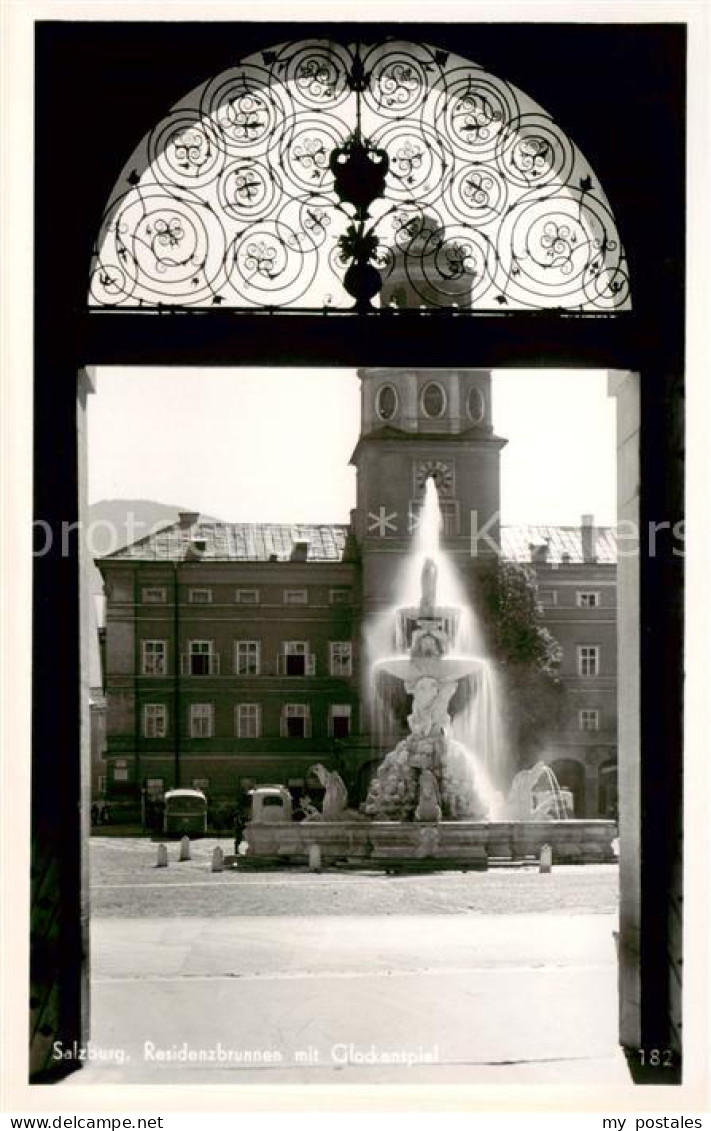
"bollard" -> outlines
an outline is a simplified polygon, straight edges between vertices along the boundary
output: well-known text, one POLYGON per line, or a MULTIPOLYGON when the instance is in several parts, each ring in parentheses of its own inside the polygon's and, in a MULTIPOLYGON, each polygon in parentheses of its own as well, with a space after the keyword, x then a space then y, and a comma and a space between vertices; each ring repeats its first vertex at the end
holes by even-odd
POLYGON ((221 873, 224 868, 224 854, 222 849, 220 846, 216 846, 213 851, 212 858, 211 871, 214 873, 221 873))
POLYGON ((309 870, 315 872, 320 872, 322 863, 321 852, 320 846, 317 844, 313 844, 309 847, 308 862, 309 870))
POLYGON ((168 867, 168 851, 165 844, 162 843, 158 845, 156 867, 168 867))
POLYGON ((541 847, 540 856, 539 871, 541 874, 546 873, 551 873, 552 869, 552 849, 550 845, 545 844, 541 847))
POLYGON ((180 849, 179 862, 189 861, 191 859, 190 842, 189 837, 186 835, 181 838, 180 849))

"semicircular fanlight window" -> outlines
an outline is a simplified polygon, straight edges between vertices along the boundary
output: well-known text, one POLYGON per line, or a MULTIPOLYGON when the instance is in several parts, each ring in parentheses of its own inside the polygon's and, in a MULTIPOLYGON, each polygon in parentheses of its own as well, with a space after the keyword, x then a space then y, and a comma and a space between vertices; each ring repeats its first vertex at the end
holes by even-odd
POLYGON ((187 94, 142 140, 125 165, 108 202, 95 245, 89 291, 91 307, 348 307, 353 304, 344 283, 356 233, 366 254, 374 305, 485 310, 558 309, 600 313, 630 309, 627 263, 610 206, 591 167, 576 146, 541 107, 520 90, 465 59, 419 43, 389 41, 368 45, 342 45, 325 40, 283 44, 248 58, 187 94), (388 168, 378 195, 359 216, 336 182, 334 151, 352 148, 357 138, 388 168))

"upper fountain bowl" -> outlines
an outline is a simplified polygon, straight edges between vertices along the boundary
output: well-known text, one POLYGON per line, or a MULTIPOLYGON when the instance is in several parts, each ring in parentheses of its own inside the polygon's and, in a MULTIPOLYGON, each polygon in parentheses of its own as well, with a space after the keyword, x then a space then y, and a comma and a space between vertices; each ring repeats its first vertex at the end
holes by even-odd
POLYGON ((450 655, 397 655, 376 661, 374 667, 375 671, 383 671, 394 676, 404 682, 411 683, 422 677, 434 678, 443 683, 455 682, 474 673, 484 667, 484 661, 478 657, 450 655))

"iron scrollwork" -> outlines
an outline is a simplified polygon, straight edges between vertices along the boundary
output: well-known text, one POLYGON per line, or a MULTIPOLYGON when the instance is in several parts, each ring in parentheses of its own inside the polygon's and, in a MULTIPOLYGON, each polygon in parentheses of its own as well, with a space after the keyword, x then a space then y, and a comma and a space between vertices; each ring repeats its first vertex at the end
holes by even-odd
POLYGON ((114 307, 349 307, 388 306, 485 310, 558 309, 580 312, 612 312, 630 308, 627 263, 609 203, 585 158, 545 111, 518 89, 461 58, 421 44, 391 41, 347 46, 324 40, 282 45, 249 58, 191 92, 142 141, 123 170, 108 204, 95 247, 89 304, 114 307))

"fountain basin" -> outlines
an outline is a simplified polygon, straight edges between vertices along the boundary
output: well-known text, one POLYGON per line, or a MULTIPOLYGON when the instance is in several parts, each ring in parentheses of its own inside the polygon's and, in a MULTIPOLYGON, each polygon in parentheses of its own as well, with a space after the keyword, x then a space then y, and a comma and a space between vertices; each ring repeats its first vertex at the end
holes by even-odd
POLYGON ((537 859, 544 844, 551 845, 554 863, 615 863, 617 858, 611 845, 618 832, 613 820, 573 820, 557 821, 521 821, 499 822, 452 821, 430 822, 364 821, 312 821, 297 823, 269 824, 251 821, 243 834, 248 845, 245 860, 253 863, 281 861, 301 864, 307 862, 311 846, 318 845, 324 863, 346 862, 364 866, 421 866, 431 869, 460 866, 464 869, 485 869, 490 861, 518 861, 537 859))

